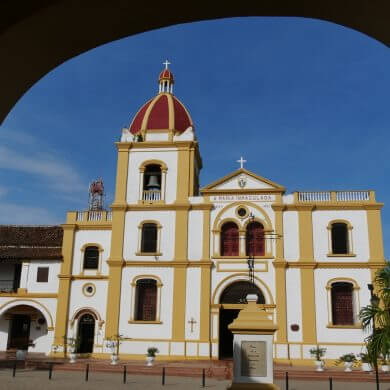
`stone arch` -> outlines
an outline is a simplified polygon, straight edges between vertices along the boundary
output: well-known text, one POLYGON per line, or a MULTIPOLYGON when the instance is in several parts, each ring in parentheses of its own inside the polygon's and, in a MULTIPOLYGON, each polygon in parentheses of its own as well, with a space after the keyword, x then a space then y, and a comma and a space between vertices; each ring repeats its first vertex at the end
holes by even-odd
MULTIPOLYGON (((262 223, 264 227, 264 230, 268 231, 272 231, 272 224, 271 220, 268 215, 263 208, 251 202, 245 201, 241 201, 237 202, 234 202, 226 206, 219 211, 214 221, 213 230, 217 232, 220 227, 221 218, 229 209, 237 207, 241 205, 245 205, 249 208, 253 208, 257 210, 263 218, 254 217, 258 222, 262 223)), ((234 220, 238 226, 242 227, 242 225, 237 217, 237 220, 234 220)), ((244 224, 245 226, 245 221, 244 224)))
POLYGON ((2 315, 10 309, 15 307, 24 305, 25 306, 29 306, 34 308, 40 312, 44 317, 46 321, 48 331, 50 331, 54 330, 54 324, 52 316, 49 310, 42 304, 32 299, 27 299, 19 300, 21 299, 16 299, 6 303, 1 306, 0 307, 0 316, 2 315))
POLYGON ((100 328, 101 328, 104 322, 101 317, 99 313, 96 309, 89 307, 83 307, 78 309, 77 309, 72 316, 71 320, 70 321, 71 326, 73 326, 76 320, 78 320, 82 315, 87 314, 91 314, 98 323, 99 327, 100 328))
POLYGON ((343 282, 352 284, 354 290, 359 290, 360 288, 359 284, 357 283, 355 279, 348 277, 337 277, 329 280, 328 281, 326 285, 326 289, 331 289, 332 285, 333 284, 339 282, 343 282))
MULTIPOLYGON (((224 290, 230 285, 236 282, 241 281, 248 281, 248 273, 240 273, 238 274, 234 274, 227 277, 222 280, 218 284, 215 288, 212 297, 212 304, 219 304, 220 298, 224 290)), ((255 275, 254 280, 255 285, 260 289, 261 293, 262 292, 265 299, 265 304, 274 304, 274 300, 270 289, 261 279, 256 276, 255 275)))
POLYGON ((139 170, 143 173, 146 168, 146 166, 151 165, 158 165, 161 167, 161 171, 163 172, 168 170, 166 163, 161 160, 151 159, 152 160, 147 160, 143 162, 142 163, 139 167, 139 170))
POLYGON ((225 3, 222 8, 217 2, 209 3, 207 7, 199 7, 198 2, 191 0, 173 8, 165 18, 161 18, 164 6, 160 3, 151 9, 148 3, 125 2, 118 0, 105 1, 103 6, 96 6, 96 1, 88 0, 72 3, 71 7, 59 1, 48 1, 37 0, 21 7, 15 2, 7 2, 1 16, 0 46, 9 48, 10 55, 2 57, 0 80, 3 90, 3 98, 0 104, 0 123, 23 94, 42 77, 61 64, 74 57, 103 44, 142 32, 187 22, 244 16, 272 16, 314 18, 331 22, 362 32, 385 44, 390 46, 390 29, 385 15, 389 14, 390 6, 387 1, 381 3, 356 0, 352 5, 348 2, 331 2, 324 0, 297 2, 292 3, 291 0, 281 0, 273 2, 235 2, 231 4, 225 3), (69 30, 69 20, 72 20, 72 28, 69 30), (76 39, 83 34, 84 40, 76 39), (51 28, 53 19, 56 27, 51 28), (75 44, 69 45, 70 40, 75 44))

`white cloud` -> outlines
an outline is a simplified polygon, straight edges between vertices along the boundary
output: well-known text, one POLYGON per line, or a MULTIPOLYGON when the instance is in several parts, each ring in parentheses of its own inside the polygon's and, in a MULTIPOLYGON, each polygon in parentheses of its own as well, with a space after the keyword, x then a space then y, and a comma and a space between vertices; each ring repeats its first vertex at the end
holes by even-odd
POLYGON ((45 180, 51 189, 56 192, 67 194, 85 192, 86 186, 79 174, 71 164, 60 159, 58 155, 45 151, 45 147, 42 143, 37 141, 33 136, 25 134, 22 132, 12 132, 6 129, 2 129, 0 133, 0 139, 3 144, 0 148, 0 168, 35 175, 39 178, 45 180), (7 146, 3 145, 7 142, 7 146))
POLYGON ((37 207, 21 206, 16 204, 8 203, 0 203, 0 224, 23 224, 27 225, 31 224, 48 225, 63 223, 59 219, 51 214, 46 210, 42 208, 37 207))

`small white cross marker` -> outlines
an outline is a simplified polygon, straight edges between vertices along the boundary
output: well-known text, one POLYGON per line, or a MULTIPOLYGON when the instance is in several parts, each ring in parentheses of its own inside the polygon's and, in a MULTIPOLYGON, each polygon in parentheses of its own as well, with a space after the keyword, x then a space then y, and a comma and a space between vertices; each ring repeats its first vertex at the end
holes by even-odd
POLYGON ((191 334, 193 331, 193 325, 197 323, 194 319, 194 318, 191 317, 191 320, 187 322, 191 325, 191 334))
POLYGON ((242 156, 241 156, 239 160, 235 161, 239 163, 240 163, 240 167, 241 169, 245 166, 243 166, 245 162, 246 164, 247 160, 244 160, 242 156))
POLYGON ((165 65, 165 69, 168 69, 168 65, 172 64, 167 60, 162 64, 165 65))

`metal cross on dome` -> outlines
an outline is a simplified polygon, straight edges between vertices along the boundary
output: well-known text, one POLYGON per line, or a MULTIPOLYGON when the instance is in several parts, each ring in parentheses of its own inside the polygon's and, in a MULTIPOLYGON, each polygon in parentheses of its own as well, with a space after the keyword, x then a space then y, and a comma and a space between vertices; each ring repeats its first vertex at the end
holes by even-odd
POLYGON ((165 69, 168 69, 168 65, 172 64, 167 60, 162 64, 165 65, 165 69))
POLYGON ((243 164, 247 162, 247 160, 244 160, 242 156, 241 156, 239 160, 236 160, 236 162, 240 163, 240 168, 242 169, 244 168, 243 164))

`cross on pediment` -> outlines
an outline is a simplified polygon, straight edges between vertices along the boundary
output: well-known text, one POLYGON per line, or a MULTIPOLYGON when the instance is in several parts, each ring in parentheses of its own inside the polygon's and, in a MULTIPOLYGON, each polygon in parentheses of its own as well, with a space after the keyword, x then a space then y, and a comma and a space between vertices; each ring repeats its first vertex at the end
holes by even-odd
POLYGON ((248 162, 246 161, 248 160, 244 160, 242 156, 241 156, 239 160, 236 160, 236 162, 240 163, 240 168, 243 169, 244 167, 244 163, 248 162))

